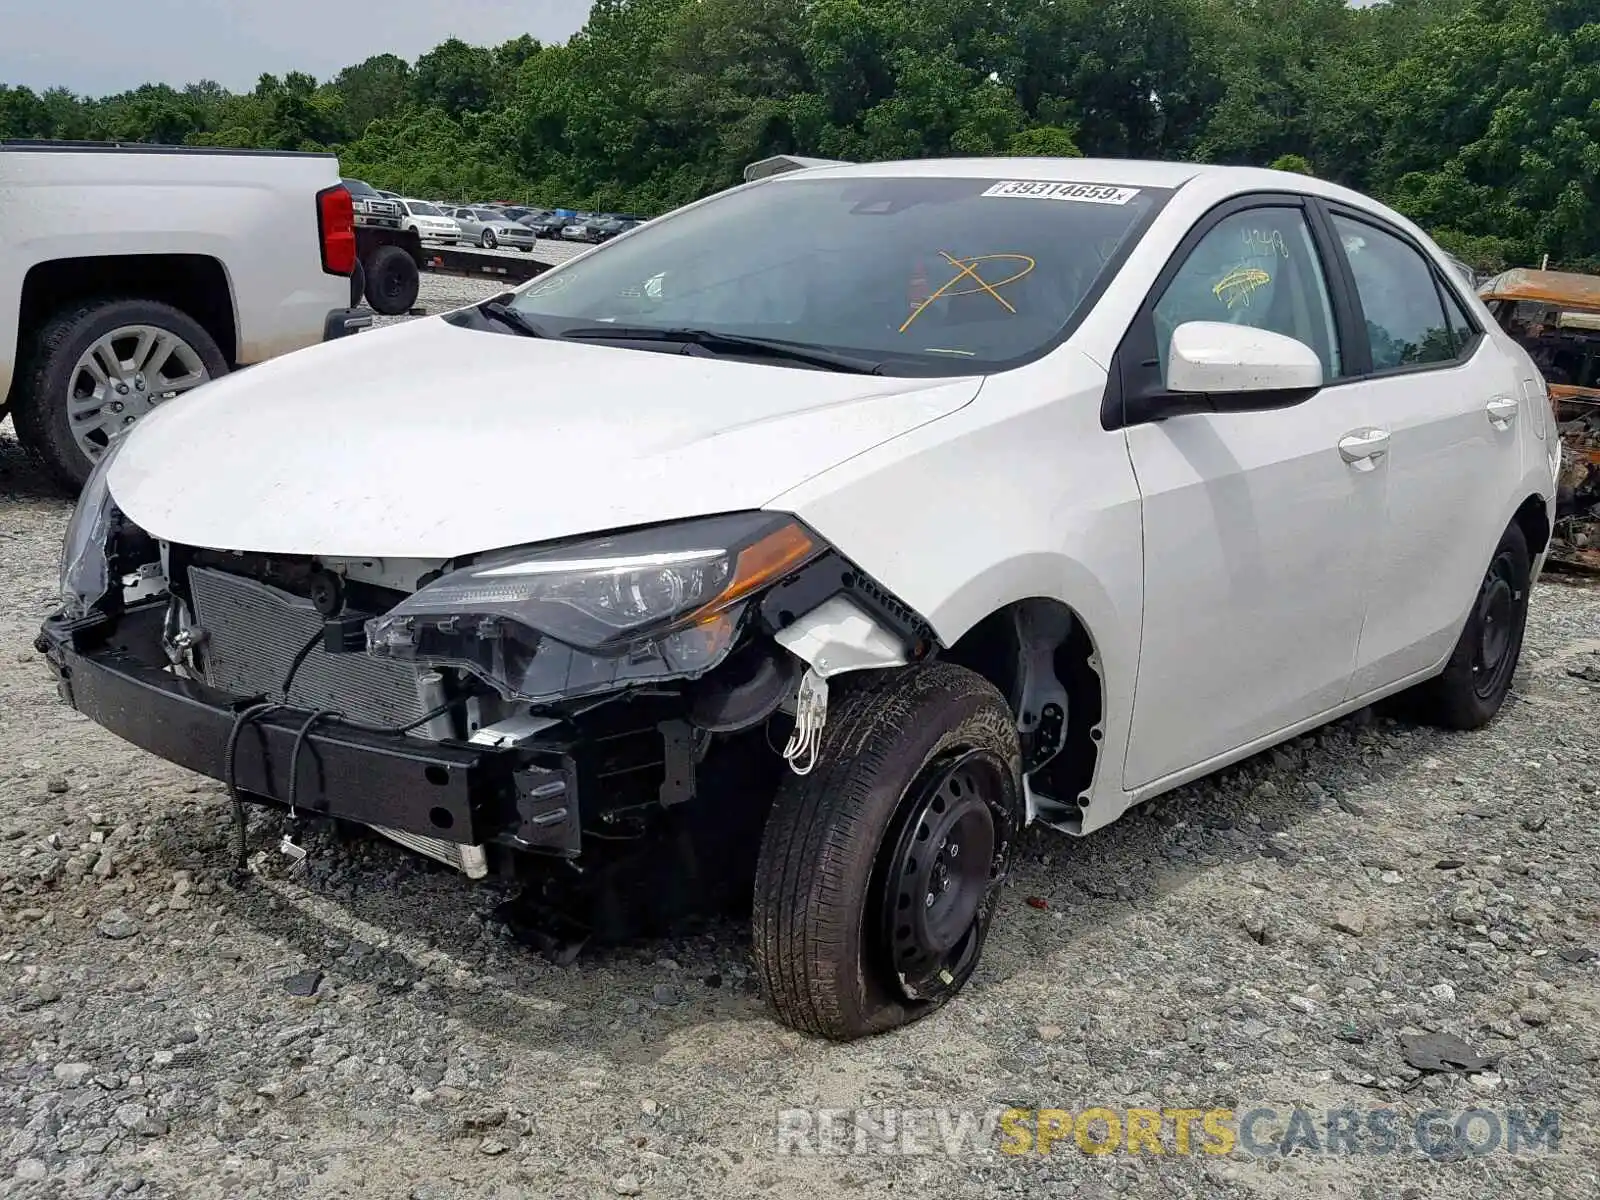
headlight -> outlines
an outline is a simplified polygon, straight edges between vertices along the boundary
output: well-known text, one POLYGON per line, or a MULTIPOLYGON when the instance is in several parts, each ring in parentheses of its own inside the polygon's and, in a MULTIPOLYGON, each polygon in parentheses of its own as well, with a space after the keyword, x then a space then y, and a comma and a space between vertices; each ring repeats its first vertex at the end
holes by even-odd
POLYGON ((127 439, 119 434, 113 436, 82 488, 64 538, 59 583, 63 613, 70 618, 84 617, 104 599, 110 588, 108 543, 116 511, 106 483, 106 477, 112 462, 127 439))
POLYGON ((638 531, 549 549, 496 555, 442 576, 366 626, 371 655, 467 668, 508 694, 535 702, 602 691, 624 684, 699 674, 717 665, 733 646, 746 599, 820 553, 823 544, 789 517, 764 513, 745 513, 638 531))

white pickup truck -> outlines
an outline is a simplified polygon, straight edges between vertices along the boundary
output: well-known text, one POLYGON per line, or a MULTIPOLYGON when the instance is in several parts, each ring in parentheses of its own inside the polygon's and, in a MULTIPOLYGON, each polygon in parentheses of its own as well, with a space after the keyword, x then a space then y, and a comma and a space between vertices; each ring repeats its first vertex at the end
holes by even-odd
POLYGON ((10 412, 19 439, 66 485, 77 490, 115 432, 164 400, 225 373, 371 324, 371 311, 357 307, 362 291, 351 202, 333 155, 84 143, 0 142, 0 419, 10 412))

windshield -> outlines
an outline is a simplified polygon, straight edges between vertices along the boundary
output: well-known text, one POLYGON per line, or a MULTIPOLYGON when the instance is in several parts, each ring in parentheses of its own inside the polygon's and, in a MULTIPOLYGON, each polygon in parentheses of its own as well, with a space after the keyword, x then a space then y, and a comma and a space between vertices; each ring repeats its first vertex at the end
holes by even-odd
POLYGON ((406 203, 411 214, 419 216, 441 216, 440 211, 432 205, 424 202, 410 201, 406 203))
POLYGON ((669 215, 541 277, 512 301, 519 311, 559 337, 565 325, 604 322, 657 329, 692 329, 800 343, 883 362, 884 373, 963 374, 1010 364, 1049 349, 1076 320, 1112 261, 1171 193, 1164 190, 1107 185, 967 178, 845 176, 785 180, 730 191, 696 208, 669 215))

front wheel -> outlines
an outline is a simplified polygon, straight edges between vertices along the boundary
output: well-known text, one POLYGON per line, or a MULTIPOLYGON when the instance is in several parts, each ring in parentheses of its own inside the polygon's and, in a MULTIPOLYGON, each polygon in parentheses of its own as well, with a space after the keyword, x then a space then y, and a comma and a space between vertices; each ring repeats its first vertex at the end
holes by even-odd
POLYGON ((1485 726, 1497 714, 1510 689, 1520 655, 1529 605, 1531 558, 1525 537, 1515 522, 1507 528, 1493 554, 1453 654, 1442 674, 1417 688, 1408 698, 1418 719, 1450 729, 1471 730, 1485 726))
POLYGON ((497 246, 497 240, 496 236, 491 230, 485 229, 482 233, 480 240, 481 247, 485 249, 495 249, 497 246))
POLYGON ((767 1005, 778 1020, 799 1030, 837 1040, 849 1040, 909 1023, 933 1011, 961 989, 977 965, 1024 819, 1017 728, 1003 696, 981 676, 953 664, 933 664, 835 679, 823 739, 811 774, 786 777, 773 804, 758 859, 753 914, 754 957, 767 1005))

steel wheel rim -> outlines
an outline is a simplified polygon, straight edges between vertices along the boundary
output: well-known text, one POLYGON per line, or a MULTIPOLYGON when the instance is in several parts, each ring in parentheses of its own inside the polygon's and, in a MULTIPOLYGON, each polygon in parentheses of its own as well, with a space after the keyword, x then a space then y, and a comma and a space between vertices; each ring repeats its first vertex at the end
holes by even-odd
POLYGON ((929 1000, 956 987, 975 962, 981 944, 990 895, 1001 868, 1007 835, 1004 814, 1004 766, 992 753, 971 750, 942 763, 907 790, 909 805, 889 855, 883 862, 879 895, 880 933, 890 974, 908 1000, 929 1000))
POLYGON ((1473 645, 1472 672, 1474 691, 1481 698, 1490 698, 1503 684, 1505 675, 1512 661, 1511 649, 1514 641, 1516 614, 1521 595, 1515 583, 1513 564, 1509 555, 1501 553, 1491 564, 1482 584, 1474 609, 1475 636, 1473 645))
POLYGON ((77 447, 91 460, 97 460, 106 449, 112 436, 167 400, 208 381, 211 376, 199 352, 178 334, 146 323, 116 327, 96 340, 79 358, 69 377, 67 405, 69 427, 77 447))

